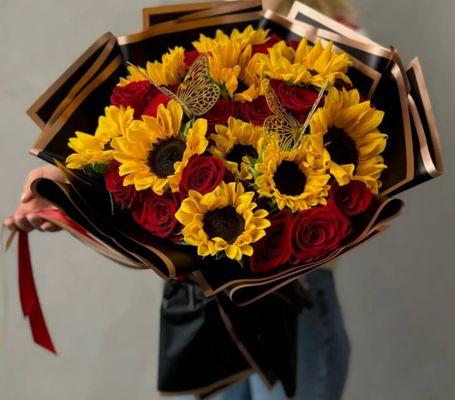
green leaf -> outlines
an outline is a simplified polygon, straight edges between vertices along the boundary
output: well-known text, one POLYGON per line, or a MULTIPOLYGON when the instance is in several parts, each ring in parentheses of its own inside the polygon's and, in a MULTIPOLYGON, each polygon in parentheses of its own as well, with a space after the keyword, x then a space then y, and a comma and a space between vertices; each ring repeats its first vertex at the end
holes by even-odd
POLYGON ((183 138, 186 138, 188 133, 189 129, 191 129, 194 123, 194 118, 191 119, 185 123, 181 129, 181 133, 180 133, 183 138))
POLYGON ((225 99, 230 99, 230 96, 227 90, 225 83, 221 83, 223 84, 220 84, 220 96, 225 99))
POLYGON ((251 165, 249 165, 248 168, 251 173, 253 176, 254 180, 256 180, 260 175, 260 173, 251 165))
POLYGON ((96 173, 93 169, 92 165, 85 165, 83 169, 84 173, 91 178, 96 178, 97 174, 96 173))
POLYGON ((268 210, 271 212, 277 211, 278 210, 276 205, 275 202, 271 199, 267 199, 266 203, 267 203, 268 210))
POLYGON ((96 162, 93 165, 93 169, 96 173, 101 174, 106 174, 108 169, 108 164, 104 163, 100 163, 96 162))
POLYGON ((99 178, 99 176, 107 173, 108 165, 109 164, 101 163, 96 163, 92 164, 89 164, 84 166, 83 171, 86 175, 92 178, 99 178))

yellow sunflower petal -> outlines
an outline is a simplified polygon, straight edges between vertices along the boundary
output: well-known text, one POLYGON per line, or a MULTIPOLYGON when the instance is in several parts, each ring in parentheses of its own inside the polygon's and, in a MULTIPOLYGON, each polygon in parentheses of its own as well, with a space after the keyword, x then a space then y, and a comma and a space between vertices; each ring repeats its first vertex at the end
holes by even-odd
MULTIPOLYGON (((198 254, 213 255, 224 250, 228 258, 239 260, 245 255, 251 256, 253 248, 249 245, 265 235, 265 228, 271 224, 266 218, 268 214, 266 210, 256 210, 254 214, 250 212, 257 207, 253 200, 254 192, 246 192, 241 183, 232 182, 227 184, 223 182, 212 192, 202 195, 194 191, 189 192, 188 198, 184 200, 176 214, 176 218, 183 226, 182 233, 187 243, 198 247, 198 254), (227 239, 222 237, 224 232, 219 232, 219 236, 211 237, 204 230, 204 219, 207 214, 226 207, 236 214, 238 219, 243 219, 243 231, 227 243, 227 239)), ((225 222, 233 223, 233 219, 225 222)))
POLYGON ((323 164, 328 166, 332 175, 340 185, 344 185, 353 179, 364 181, 372 192, 376 195, 381 184, 379 180, 382 170, 386 168, 380 155, 385 149, 388 136, 378 131, 378 127, 381 123, 384 116, 383 112, 372 108, 369 101, 360 102, 360 95, 357 90, 339 91, 335 88, 330 88, 324 102, 324 106, 317 110, 310 122, 310 134, 312 146, 316 151, 320 153, 321 143, 326 147, 321 160, 323 164), (336 152, 336 144, 328 149, 327 145, 338 137, 344 143, 339 146, 352 146, 351 153, 356 154, 355 166, 353 163, 341 165, 333 160, 337 159, 336 154, 331 155, 330 151, 336 152), (328 133, 330 138, 327 144, 325 138, 328 133))

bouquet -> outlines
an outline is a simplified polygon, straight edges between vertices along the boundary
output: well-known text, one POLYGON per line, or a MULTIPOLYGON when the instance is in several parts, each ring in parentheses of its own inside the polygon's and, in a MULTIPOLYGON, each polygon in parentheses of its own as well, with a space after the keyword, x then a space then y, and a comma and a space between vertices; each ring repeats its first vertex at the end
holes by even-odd
POLYGON ((262 8, 258 1, 230 2, 216 7, 211 3, 148 9, 144 10, 145 31, 116 38, 110 34, 103 35, 28 111, 43 130, 31 153, 58 165, 68 177, 68 184, 41 179, 35 182, 33 189, 63 211, 45 216, 107 256, 132 268, 151 269, 165 279, 193 276, 208 297, 224 290, 235 304, 246 305, 329 262, 377 234, 401 211, 403 203, 392 196, 443 172, 436 125, 418 61, 414 60, 406 68, 394 48, 384 47, 301 4, 296 2, 287 18, 262 8))

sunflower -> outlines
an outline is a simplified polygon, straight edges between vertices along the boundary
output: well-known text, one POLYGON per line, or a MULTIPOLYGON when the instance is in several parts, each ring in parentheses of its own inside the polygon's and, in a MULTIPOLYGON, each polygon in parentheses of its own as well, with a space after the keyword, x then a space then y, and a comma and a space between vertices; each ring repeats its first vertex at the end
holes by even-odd
POLYGON ((65 162, 68 169, 83 169, 85 166, 100 163, 107 163, 112 160, 112 150, 105 150, 106 142, 98 137, 82 132, 77 131, 75 134, 76 136, 69 139, 68 145, 74 152, 67 157, 65 162))
POLYGON ((192 43, 197 52, 209 54, 210 70, 212 78, 220 85, 224 85, 228 94, 232 97, 238 86, 238 80, 241 76, 245 67, 252 55, 252 45, 261 44, 268 40, 268 31, 260 29, 258 30, 253 29, 252 26, 248 26, 242 33, 235 29, 233 30, 230 36, 218 29, 214 39, 201 34, 199 40, 192 43))
MULTIPOLYGON (((235 29, 231 32, 230 40, 241 44, 242 48, 246 48, 249 45, 259 45, 264 43, 269 40, 269 30, 258 29, 254 29, 252 25, 249 25, 241 32, 235 29)), ((220 36, 224 35, 222 31, 218 30, 217 35, 220 31, 220 36)))
POLYGON ((321 162, 319 155, 315 154, 310 144, 308 136, 305 136, 299 147, 289 151, 282 151, 276 142, 268 143, 255 166, 258 175, 255 180, 259 195, 273 199, 280 210, 288 207, 293 212, 301 211, 320 204, 325 205, 329 187, 328 183, 330 176, 321 162))
POLYGON ((252 101, 261 94, 264 94, 261 86, 262 78, 265 77, 265 71, 270 68, 269 56, 265 54, 261 53, 255 53, 250 59, 245 67, 242 77, 242 80, 245 85, 248 86, 248 89, 242 93, 235 95, 235 100, 240 101, 252 101))
POLYGON ((76 132, 76 136, 69 139, 68 146, 75 151, 66 158, 66 166, 71 169, 83 169, 86 165, 103 164, 108 164, 113 158, 113 152, 110 146, 111 139, 115 137, 125 135, 133 120, 134 110, 130 107, 125 108, 123 107, 109 106, 105 108, 105 115, 98 118, 98 125, 94 135, 81 132, 76 132))
POLYGON ((373 194, 377 194, 380 186, 379 178, 386 166, 381 155, 386 146, 387 136, 379 131, 378 127, 382 121, 384 113, 371 107, 370 101, 360 102, 360 96, 358 90, 342 91, 332 88, 328 93, 325 99, 324 106, 316 111, 310 122, 311 139, 313 147, 319 152, 323 152, 323 159, 327 167, 340 185, 346 184, 351 180, 358 180, 364 182, 373 194))
POLYGON ((309 45, 306 39, 302 39, 299 44, 296 50, 289 46, 283 41, 278 42, 269 49, 269 54, 256 53, 250 60, 245 68, 244 79, 245 83, 250 86, 260 87, 261 78, 267 77, 273 79, 283 80, 290 84, 301 84, 312 85, 316 87, 322 87, 328 79, 328 87, 334 86, 336 80, 339 79, 347 83, 352 83, 346 74, 351 63, 349 56, 345 53, 337 53, 333 51, 333 43, 331 42, 324 48, 319 39, 314 46, 309 45))
POLYGON ((217 134, 212 134, 210 138, 215 142, 215 146, 212 146, 209 150, 214 156, 224 161, 225 165, 235 176, 241 180, 249 180, 253 178, 249 167, 255 164, 251 161, 256 160, 264 142, 263 126, 258 126, 230 117, 228 120, 228 126, 218 125, 215 127, 217 134))
POLYGON ((269 41, 268 30, 259 29, 257 30, 252 27, 252 25, 249 25, 241 32, 236 29, 233 30, 230 35, 225 34, 222 30, 217 30, 214 38, 207 37, 203 34, 200 34, 199 40, 192 43, 195 49, 202 53, 208 53, 213 45, 220 44, 226 45, 230 43, 236 43, 242 51, 249 46, 262 44, 269 41))
POLYGON ((120 163, 119 174, 124 177, 124 185, 134 185, 137 191, 151 188, 157 194, 161 195, 168 184, 173 192, 178 190, 182 172, 192 155, 201 154, 206 150, 208 142, 205 136, 208 122, 204 119, 196 119, 184 137, 181 131, 182 127, 183 110, 178 102, 171 100, 167 106, 159 104, 156 117, 143 116, 143 121, 134 120, 126 135, 111 140, 114 151, 114 158, 120 163))
POLYGON ((240 261, 243 255, 249 256, 253 254, 252 243, 256 242, 266 235, 265 229, 271 225, 267 218, 268 212, 263 209, 255 209, 258 205, 253 202, 254 192, 246 192, 241 183, 227 183, 222 182, 215 190, 207 194, 203 195, 195 191, 190 191, 188 198, 184 200, 176 214, 176 218, 183 226, 182 232, 185 242, 191 245, 197 246, 198 254, 202 256, 215 255, 223 250, 229 258, 240 261))
POLYGON ((146 68, 139 68, 139 71, 131 66, 127 67, 129 74, 126 78, 120 78, 119 86, 123 86, 134 81, 141 81, 145 80, 144 74, 148 75, 157 85, 171 86, 181 82, 185 75, 185 64, 184 60, 185 56, 185 52, 183 47, 175 47, 163 55, 161 61, 147 62, 146 68))
POLYGON ((319 39, 314 46, 309 45, 306 39, 302 39, 299 44, 295 52, 294 63, 305 65, 312 75, 310 83, 315 86, 322 87, 327 79, 329 87, 334 85, 336 80, 339 79, 350 84, 351 82, 347 74, 348 69, 352 63, 347 53, 336 53, 333 49, 333 42, 329 42, 326 47, 323 47, 319 39))

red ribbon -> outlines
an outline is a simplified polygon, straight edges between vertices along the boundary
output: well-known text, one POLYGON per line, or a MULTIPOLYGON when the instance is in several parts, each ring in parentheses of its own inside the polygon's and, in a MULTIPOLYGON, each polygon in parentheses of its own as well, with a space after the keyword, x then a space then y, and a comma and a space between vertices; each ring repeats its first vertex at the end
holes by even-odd
POLYGON ((31 262, 28 237, 28 233, 19 231, 18 258, 18 275, 20 298, 24 317, 28 317, 34 341, 37 344, 56 354, 57 354, 48 330, 41 307, 34 280, 31 262))

